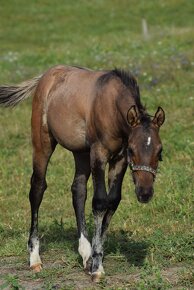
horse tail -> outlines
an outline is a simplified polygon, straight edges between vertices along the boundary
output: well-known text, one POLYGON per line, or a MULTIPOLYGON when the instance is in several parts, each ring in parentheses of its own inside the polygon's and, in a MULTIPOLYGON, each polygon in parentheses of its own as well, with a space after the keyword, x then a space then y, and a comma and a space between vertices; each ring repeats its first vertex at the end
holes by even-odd
POLYGON ((13 107, 15 106, 22 101, 26 99, 30 96, 34 96, 33 95, 40 79, 42 75, 39 76, 34 78, 30 80, 28 80, 20 84, 16 85, 6 86, 8 85, 0 86, 0 106, 9 107, 9 106, 13 107))

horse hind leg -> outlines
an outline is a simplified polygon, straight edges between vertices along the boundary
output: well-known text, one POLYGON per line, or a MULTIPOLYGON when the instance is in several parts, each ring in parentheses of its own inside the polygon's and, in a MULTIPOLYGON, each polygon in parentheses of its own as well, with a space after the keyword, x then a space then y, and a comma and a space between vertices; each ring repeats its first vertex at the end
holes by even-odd
POLYGON ((33 173, 31 179, 31 187, 29 197, 31 208, 31 225, 29 239, 28 244, 28 248, 30 255, 30 268, 36 272, 40 272, 42 268, 42 263, 39 254, 39 249, 38 226, 38 213, 39 209, 43 196, 45 190, 47 186, 46 181, 46 172, 48 163, 51 156, 56 146, 56 142, 53 137, 49 135, 48 130, 47 132, 40 129, 40 132, 37 127, 33 135, 32 133, 33 139, 33 173))

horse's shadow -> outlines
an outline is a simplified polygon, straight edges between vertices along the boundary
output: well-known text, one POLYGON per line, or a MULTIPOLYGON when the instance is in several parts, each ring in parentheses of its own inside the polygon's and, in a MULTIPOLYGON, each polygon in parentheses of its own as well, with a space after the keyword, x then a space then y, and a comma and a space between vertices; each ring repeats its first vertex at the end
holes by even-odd
MULTIPOLYGON (((134 240, 132 237, 132 232, 121 230, 112 232, 113 231, 109 231, 107 235, 107 239, 104 246, 105 258, 107 254, 108 255, 120 255, 125 257, 130 266, 143 266, 145 259, 149 249, 149 243, 145 240, 134 240)), ((61 247, 66 246, 71 251, 76 252, 78 247, 78 242, 77 229, 71 226, 68 228, 64 227, 63 222, 59 222, 55 221, 54 223, 47 227, 47 229, 41 229, 41 232, 45 231, 41 240, 41 252, 46 253, 52 243, 57 244, 61 247)), ((92 225, 89 230, 90 241, 92 236, 93 230, 92 225)), ((82 261, 79 256, 78 261, 81 265, 82 261)))
POLYGON ((105 244, 105 254, 112 254, 113 256, 118 253, 125 257, 130 266, 142 266, 144 263, 144 261, 148 252, 149 247, 149 243, 147 241, 143 240, 134 240, 132 237, 132 232, 130 232, 122 230, 118 230, 113 232, 108 233, 107 238, 107 240, 105 244))

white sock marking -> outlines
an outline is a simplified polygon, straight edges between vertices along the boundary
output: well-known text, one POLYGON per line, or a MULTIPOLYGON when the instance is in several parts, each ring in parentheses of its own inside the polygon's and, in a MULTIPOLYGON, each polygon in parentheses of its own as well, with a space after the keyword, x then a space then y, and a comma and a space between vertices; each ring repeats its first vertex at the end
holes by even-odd
POLYGON ((149 136, 147 140, 147 146, 149 146, 151 142, 151 137, 149 136))
POLYGON ((86 263, 89 258, 91 255, 92 250, 90 242, 86 239, 84 235, 81 232, 81 236, 79 240, 79 245, 78 250, 80 255, 82 256, 83 260, 83 265, 85 269, 86 267, 86 263))
POLYGON ((31 251, 30 252, 30 267, 37 264, 42 264, 39 254, 39 240, 36 238, 35 237, 32 241, 33 246, 33 250, 31 251))

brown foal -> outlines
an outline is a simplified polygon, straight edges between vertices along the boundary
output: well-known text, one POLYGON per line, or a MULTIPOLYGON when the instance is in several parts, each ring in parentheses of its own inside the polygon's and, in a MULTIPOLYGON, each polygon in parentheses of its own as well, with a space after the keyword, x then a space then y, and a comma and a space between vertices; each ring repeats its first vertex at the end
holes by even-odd
POLYGON ((165 113, 160 106, 152 119, 140 101, 139 89, 136 81, 132 75, 121 70, 103 71, 94 71, 83 68, 59 65, 50 69, 40 76, 16 86, 0 86, 0 106, 13 106, 33 94, 32 113, 33 174, 31 180, 31 187, 29 196, 31 207, 31 226, 28 244, 30 256, 30 267, 36 271, 40 271, 42 263, 39 254, 38 221, 38 212, 46 186, 46 171, 49 160, 58 143, 73 153, 75 164, 75 174, 72 186, 72 195, 78 230, 79 240, 78 250, 83 259, 83 266, 92 276, 93 281, 98 281, 104 272, 102 263, 103 259, 103 245, 107 228, 113 215, 117 208, 121 199, 121 190, 123 178, 128 164, 131 169, 138 201, 147 203, 153 195, 153 185, 159 160, 161 160, 162 145, 159 135, 159 129, 165 119, 165 113), (92 206, 95 224, 95 231, 91 245, 89 241, 86 226, 84 209, 87 195, 87 182, 91 172, 92 173, 94 192, 92 206), (105 185, 105 167, 109 163, 108 184, 108 192, 105 185))

